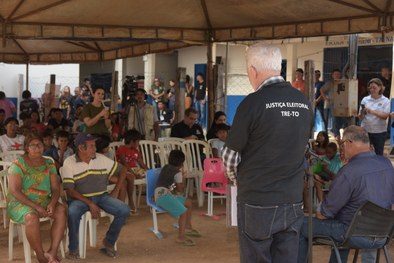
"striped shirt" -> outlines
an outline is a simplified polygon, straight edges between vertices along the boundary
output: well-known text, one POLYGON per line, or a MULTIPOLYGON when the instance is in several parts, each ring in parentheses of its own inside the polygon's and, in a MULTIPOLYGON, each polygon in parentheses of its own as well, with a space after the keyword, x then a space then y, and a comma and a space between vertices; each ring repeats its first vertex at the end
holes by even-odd
POLYGON ((91 159, 89 163, 84 162, 75 154, 67 158, 64 162, 61 172, 64 188, 65 190, 70 189, 74 189, 86 197, 96 196, 107 192, 107 187, 109 178, 120 173, 121 169, 120 165, 102 154, 96 153, 96 158, 91 159))

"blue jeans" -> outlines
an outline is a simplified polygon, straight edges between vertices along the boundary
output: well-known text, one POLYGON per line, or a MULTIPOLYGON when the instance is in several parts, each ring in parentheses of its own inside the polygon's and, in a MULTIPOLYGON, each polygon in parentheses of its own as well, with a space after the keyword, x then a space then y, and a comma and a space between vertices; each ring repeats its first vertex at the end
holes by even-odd
POLYGON ((205 110, 206 104, 204 104, 203 105, 202 100, 196 100, 195 105, 195 107, 198 112, 198 123, 203 127, 205 127, 205 110))
MULTIPOLYGON (((89 197, 88 198, 99 207, 106 212, 114 216, 114 219, 109 228, 106 234, 105 238, 108 243, 113 246, 118 238, 120 231, 126 220, 129 215, 130 211, 129 207, 121 201, 110 196, 110 195, 106 193, 97 196, 89 197)), ((69 239, 69 250, 73 252, 78 251, 78 237, 80 221, 83 214, 90 210, 89 209, 88 205, 83 202, 76 200, 72 199, 68 201, 68 217, 69 239)))
POLYGON ((340 130, 341 128, 344 129, 350 125, 350 118, 348 117, 334 117, 333 115, 333 127, 332 132, 336 135, 334 136, 339 136, 340 134, 340 130))
MULTIPOLYGON (((329 236, 339 243, 344 241, 345 235, 347 230, 347 226, 335 219, 320 220, 316 218, 313 218, 312 225, 313 236, 320 235, 329 236)), ((304 263, 307 261, 308 247, 308 219, 309 218, 305 217, 302 225, 299 244, 298 263, 304 263)), ((371 238, 365 237, 354 237, 349 240, 349 245, 353 247, 357 247, 361 248, 370 249, 377 248, 381 246, 385 243, 386 239, 375 240, 371 238)), ((346 263, 349 252, 350 251, 346 249, 339 251, 340 257, 342 262, 346 263)), ((332 251, 329 262, 332 263, 338 262, 337 261, 334 251, 332 251)))
POLYGON ((297 261, 297 252, 300 229, 301 228, 303 216, 302 203, 273 206, 260 206, 238 203, 238 227, 240 250, 240 263, 251 262, 249 263, 262 262, 289 263, 297 261))
POLYGON ((376 261, 377 254, 377 250, 375 249, 364 249, 362 250, 361 251, 361 258, 362 258, 361 262, 364 263, 375 263, 376 261))

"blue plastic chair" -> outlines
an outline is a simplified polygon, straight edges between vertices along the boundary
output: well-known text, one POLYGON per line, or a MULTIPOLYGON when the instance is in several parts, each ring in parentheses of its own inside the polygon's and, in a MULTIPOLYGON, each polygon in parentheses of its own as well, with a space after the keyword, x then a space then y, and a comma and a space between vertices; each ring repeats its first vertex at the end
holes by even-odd
MULTIPOLYGON (((156 183, 160 174, 160 168, 155 168, 157 169, 152 169, 147 171, 146 176, 146 201, 147 205, 151 208, 152 214, 153 223, 153 227, 150 227, 149 230, 153 232, 156 236, 158 238, 162 240, 163 236, 158 229, 158 225, 157 216, 158 213, 166 213, 166 211, 164 210, 155 203, 154 196, 154 192, 156 187, 156 183)), ((173 224, 174 227, 177 227, 177 224, 173 224)))

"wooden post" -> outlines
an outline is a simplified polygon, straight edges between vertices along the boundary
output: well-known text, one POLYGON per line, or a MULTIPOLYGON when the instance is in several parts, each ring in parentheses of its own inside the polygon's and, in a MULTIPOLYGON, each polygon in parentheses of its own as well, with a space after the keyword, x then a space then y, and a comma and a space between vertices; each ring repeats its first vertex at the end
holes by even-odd
POLYGON ((19 118, 20 113, 20 109, 19 105, 22 99, 22 94, 24 87, 24 76, 23 74, 19 74, 18 77, 18 105, 16 105, 17 111, 17 118, 19 118))
POLYGON ((208 128, 213 121, 213 119, 215 111, 215 107, 214 103, 216 98, 215 99, 215 94, 214 90, 215 90, 214 84, 213 73, 213 57, 212 59, 213 44, 211 40, 208 42, 207 49, 207 61, 208 59, 207 68, 207 81, 208 97, 207 128, 208 130, 208 128))
POLYGON ((113 113, 118 111, 118 98, 119 100, 118 93, 118 71, 114 71, 112 74, 111 92, 111 103, 110 112, 113 113))
MULTIPOLYGON (((314 81, 315 83, 314 76, 314 63, 311 59, 304 62, 305 84, 305 89, 304 93, 310 102, 314 111, 314 81)), ((308 196, 309 204, 308 227, 308 240, 312 240, 313 237, 312 232, 312 212, 311 212, 313 205, 313 195, 312 191, 313 187, 313 176, 312 178, 313 171, 312 164, 310 167, 310 174, 308 177, 308 196)), ((308 247, 308 262, 312 262, 312 242, 309 242, 308 247)), ((313 130, 311 133, 311 138, 313 138, 313 130)))
POLYGON ((314 69, 315 69, 314 65, 314 61, 310 60, 306 60, 304 64, 305 82, 305 89, 304 93, 312 105, 312 106, 314 110, 314 92, 315 94, 314 87, 314 82, 315 84, 314 75, 314 69))
POLYGON ((55 108, 57 107, 55 98, 56 92, 56 83, 55 85, 56 80, 56 76, 55 74, 51 74, 50 76, 49 93, 45 92, 45 96, 43 98, 43 102, 45 111, 44 112, 45 116, 44 116, 46 123, 49 119, 49 117, 48 115, 51 109, 51 108, 55 108))
POLYGON ((29 90, 29 62, 27 62, 26 65, 26 90, 29 90))
POLYGON ((186 68, 178 68, 177 73, 177 80, 175 86, 175 119, 174 123, 177 123, 183 120, 184 116, 185 106, 185 101, 184 103, 185 97, 186 76, 186 68))

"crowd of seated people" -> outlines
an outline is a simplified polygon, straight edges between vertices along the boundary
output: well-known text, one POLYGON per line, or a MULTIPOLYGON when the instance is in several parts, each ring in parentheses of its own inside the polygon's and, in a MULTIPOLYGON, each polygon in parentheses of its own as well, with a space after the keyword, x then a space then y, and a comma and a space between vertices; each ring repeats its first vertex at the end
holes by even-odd
MULTIPOLYGON (((24 110, 20 117, 22 124, 14 117, 3 119, 0 140, 1 151, 18 150, 26 149, 29 145, 24 145, 25 138, 31 134, 40 134, 39 140, 42 144, 42 156, 50 157, 51 164, 59 178, 59 171, 69 159, 78 163, 79 155, 84 156, 87 161, 95 160, 92 154, 115 161, 106 163, 108 181, 117 185, 111 196, 123 202, 128 201, 127 211, 137 213, 137 207, 133 200, 134 180, 143 177, 147 167, 143 162, 141 154, 138 150, 138 145, 141 138, 141 132, 130 128, 125 121, 130 112, 121 111, 112 113, 103 103, 105 92, 104 88, 89 89, 89 98, 82 99, 87 93, 83 96, 80 88, 76 88, 74 97, 69 94, 70 89, 66 87, 57 108, 53 108, 48 114, 46 121, 42 121, 42 116, 30 97, 26 95, 24 110), (124 145, 115 152, 109 151, 109 144, 113 141, 123 141, 124 145), (84 135, 93 134, 95 143, 93 147, 88 138, 84 138, 81 142, 75 143, 79 134, 84 135), (33 108, 28 108, 28 101, 33 108)), ((221 158, 221 151, 225 143, 230 127, 226 122, 226 114, 220 111, 215 113, 213 122, 207 132, 197 123, 198 113, 193 107, 186 109, 183 120, 175 123, 175 117, 163 99, 156 102, 159 117, 155 117, 158 121, 170 124, 171 128, 171 137, 199 140, 212 140, 212 147, 213 157, 221 158)), ((322 163, 320 171, 316 171, 314 176, 318 199, 321 201, 325 198, 321 187, 333 179, 338 171, 345 163, 337 152, 337 144, 329 142, 327 132, 320 132, 317 136, 314 150, 326 161, 322 163)), ((66 190, 72 199, 84 203, 84 207, 97 216, 97 207, 89 202, 98 202, 95 198, 91 199, 87 198, 91 193, 96 194, 96 189, 88 189, 78 188, 78 182, 72 180, 72 175, 75 171, 62 176, 63 184, 67 184, 66 190)), ((105 253, 110 256, 117 256, 113 246, 116 235, 108 237, 104 242, 105 253)), ((79 254, 75 250, 76 244, 74 240, 70 247, 71 258, 78 258, 79 254)), ((141 92, 141 107, 148 104, 145 93, 141 92)), ((56 260, 53 256, 44 253, 44 257, 56 260)), ((43 263, 42 253, 38 251, 43 263)), ((137 111, 141 116, 145 114, 137 111)), ((154 115, 150 119, 155 120, 154 115)), ((158 139, 154 135, 152 139, 158 139)), ((72 235, 76 233, 74 228, 72 235)))

